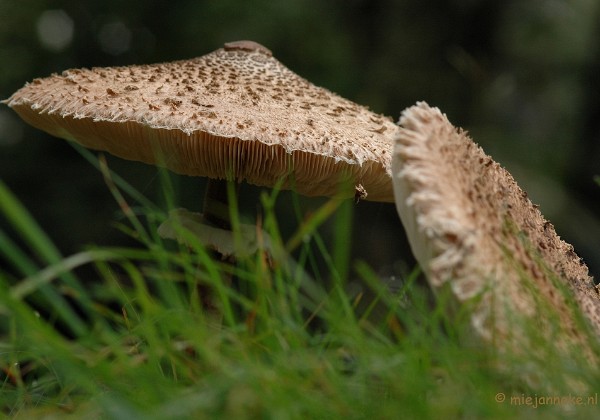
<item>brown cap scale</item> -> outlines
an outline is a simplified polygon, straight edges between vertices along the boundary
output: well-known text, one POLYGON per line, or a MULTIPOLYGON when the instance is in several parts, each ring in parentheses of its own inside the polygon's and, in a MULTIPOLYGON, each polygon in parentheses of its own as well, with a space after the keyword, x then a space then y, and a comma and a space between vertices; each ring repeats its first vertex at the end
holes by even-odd
MULTIPOLYGON (((403 112, 399 123, 401 129, 396 140, 393 161, 393 179, 397 207, 414 253, 434 290, 447 288, 460 304, 473 300, 472 325, 478 336, 486 341, 509 347, 512 337, 523 347, 522 335, 515 320, 522 317, 532 320, 539 326, 539 333, 548 340, 556 339, 557 346, 575 346, 585 348, 585 338, 582 327, 567 301, 573 299, 596 332, 600 334, 600 297, 586 266, 575 253, 572 246, 561 240, 552 226, 532 203, 507 171, 494 161, 461 130, 454 127, 440 111, 421 102, 403 112), (552 319, 543 318, 549 313, 554 313, 552 319)), ((594 358, 588 350, 581 351, 594 358)))
POLYGON ((391 120, 315 85, 295 74, 274 58, 268 49, 252 41, 239 41, 225 44, 224 48, 195 59, 159 64, 70 70, 31 82, 4 101, 28 123, 55 136, 71 140, 93 149, 102 150, 126 159, 164 165, 176 173, 247 182, 262 186, 272 186, 279 180, 293 172, 295 189, 301 194, 311 196, 333 196, 339 192, 341 181, 355 185, 356 195, 367 200, 392 202, 391 167, 392 140, 398 128, 391 120))

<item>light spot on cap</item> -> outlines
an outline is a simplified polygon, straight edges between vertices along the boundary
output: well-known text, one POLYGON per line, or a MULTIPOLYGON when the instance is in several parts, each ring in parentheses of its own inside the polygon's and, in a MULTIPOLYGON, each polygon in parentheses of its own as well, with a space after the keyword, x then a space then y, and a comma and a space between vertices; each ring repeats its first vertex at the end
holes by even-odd
POLYGON ((272 56, 272 52, 267 48, 260 44, 256 42, 248 40, 241 40, 239 41, 229 42, 224 44, 224 49, 227 51, 231 51, 238 50, 251 52, 254 51, 262 53, 269 56, 272 56))

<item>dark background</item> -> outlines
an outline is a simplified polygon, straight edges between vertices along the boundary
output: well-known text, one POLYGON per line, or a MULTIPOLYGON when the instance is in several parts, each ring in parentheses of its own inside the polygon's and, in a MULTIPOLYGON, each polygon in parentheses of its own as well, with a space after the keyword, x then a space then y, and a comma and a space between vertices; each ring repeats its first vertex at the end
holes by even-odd
MULTIPOLYGON (((0 0, 0 96, 3 100, 29 80, 69 68, 149 63, 194 57, 208 53, 230 40, 251 39, 266 45, 288 67, 314 83, 396 119, 401 110, 421 99, 441 108, 454 124, 468 129, 475 141, 510 171, 566 241, 572 243, 596 275, 600 272, 600 187, 593 181, 600 169, 600 2, 584 0, 477 1, 473 0, 334 0, 238 1, 74 0, 68 1, 0 0)), ((90 244, 114 245, 127 240, 111 223, 119 217, 118 207, 98 172, 68 144, 27 126, 8 108, 0 105, 0 175, 66 255, 90 244)), ((397 261, 412 262, 403 230, 392 204, 359 203, 354 218, 354 254, 384 271, 397 261)), ((151 198, 159 200, 160 182, 153 167, 108 157, 110 167, 151 198)), ((175 176, 180 205, 199 210, 202 196, 202 180, 175 176)), ((245 186, 241 204, 253 214, 259 189, 245 186)), ((294 218, 284 203, 280 221, 294 218)), ((303 201, 306 210, 318 205, 319 200, 303 201)))

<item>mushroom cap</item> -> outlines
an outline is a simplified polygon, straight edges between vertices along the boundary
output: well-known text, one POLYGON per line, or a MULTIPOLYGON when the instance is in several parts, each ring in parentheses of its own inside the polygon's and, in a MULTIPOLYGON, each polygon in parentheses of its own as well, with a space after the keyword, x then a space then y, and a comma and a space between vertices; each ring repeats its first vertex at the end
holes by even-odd
POLYGON ((481 338, 501 343, 510 336, 519 335, 514 316, 535 319, 541 334, 559 330, 566 342, 573 344, 586 340, 578 335, 584 331, 567 301, 574 298, 591 325, 600 333, 600 297, 586 266, 576 254, 572 246, 560 239, 551 223, 546 220, 509 173, 490 157, 461 130, 454 127, 439 110, 421 102, 402 113, 399 123, 401 127, 395 145, 392 167, 397 210, 405 227, 411 247, 434 290, 448 288, 459 303, 472 302, 475 308, 471 317, 473 327, 481 338), (545 319, 540 306, 553 309, 556 319, 545 319))
POLYGON ((176 173, 247 182, 262 186, 272 186, 283 177, 289 177, 283 188, 293 187, 301 194, 312 196, 338 194, 343 181, 365 189, 368 200, 393 202, 393 189, 391 183, 391 154, 396 126, 393 121, 311 83, 292 72, 273 57, 268 49, 252 41, 231 42, 211 53, 194 59, 159 64, 70 70, 28 83, 4 102, 14 109, 26 122, 55 136, 76 142, 88 148, 105 151, 122 158, 164 166, 176 173))

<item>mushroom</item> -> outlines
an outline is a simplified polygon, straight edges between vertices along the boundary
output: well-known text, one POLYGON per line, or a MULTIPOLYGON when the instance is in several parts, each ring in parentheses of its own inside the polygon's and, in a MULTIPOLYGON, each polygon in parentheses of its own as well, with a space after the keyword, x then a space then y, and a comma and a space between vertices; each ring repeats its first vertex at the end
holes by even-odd
POLYGON ((393 182, 397 209, 406 231, 411 247, 431 286, 438 294, 447 289, 454 301, 470 312, 472 329, 483 342, 493 344, 506 354, 517 354, 534 350, 540 344, 528 340, 521 318, 529 319, 538 328, 537 335, 560 349, 575 347, 590 360, 598 361, 589 345, 589 329, 572 308, 578 306, 594 331, 600 334, 600 295, 586 266, 574 251, 573 247, 560 239, 551 223, 546 220, 509 173, 491 158, 460 129, 455 128, 439 110, 421 102, 402 113, 393 154, 393 182))
POLYGON ((198 58, 161 64, 69 70, 27 84, 4 101, 28 123, 53 135, 127 159, 164 166, 176 173, 209 178, 204 204, 204 219, 219 228, 229 229, 226 180, 271 187, 283 178, 282 188, 294 188, 298 193, 309 196, 353 195, 357 199, 392 202, 391 169, 392 140, 397 127, 391 120, 315 85, 295 74, 274 58, 267 48, 251 40, 226 43, 223 48, 198 58), (339 187, 345 184, 354 185, 354 191, 343 192, 339 187))

